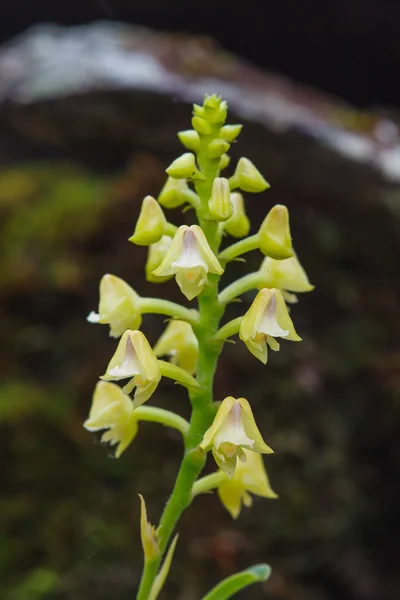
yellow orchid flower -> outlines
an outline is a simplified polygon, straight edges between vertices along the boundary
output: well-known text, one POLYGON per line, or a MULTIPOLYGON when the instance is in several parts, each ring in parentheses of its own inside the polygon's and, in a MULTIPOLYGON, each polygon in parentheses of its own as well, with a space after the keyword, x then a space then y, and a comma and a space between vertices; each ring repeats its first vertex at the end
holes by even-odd
POLYGON ((280 205, 275 205, 269 212, 265 218, 259 230, 260 245, 260 249, 263 254, 278 260, 287 259, 293 256, 293 251, 289 223, 289 214, 286 206, 280 205))
POLYGON ((268 356, 267 343, 274 352, 279 350, 280 346, 275 338, 280 337, 292 341, 301 341, 294 328, 293 322, 290 317, 281 291, 275 288, 271 289, 264 288, 257 295, 249 309, 244 316, 240 324, 239 337, 244 342, 251 353, 262 362, 266 364, 268 356))
POLYGON ((262 192, 270 187, 268 183, 250 160, 243 156, 238 162, 233 176, 230 179, 230 186, 232 190, 238 187, 245 192, 256 193, 262 192))
POLYGON ((154 277, 163 277, 175 274, 177 282, 183 294, 190 300, 200 294, 204 287, 207 281, 207 273, 211 273, 221 275, 223 270, 218 260, 212 251, 202 230, 199 226, 195 225, 189 226, 184 225, 179 227, 173 239, 170 247, 158 268, 153 271, 154 277))
POLYGON ((226 221, 222 225, 223 229, 231 236, 237 238, 241 238, 247 236, 250 230, 250 222, 246 214, 243 196, 238 192, 234 192, 230 194, 230 199, 233 206, 233 215, 226 221))
POLYGON ((100 381, 96 386, 93 396, 92 403, 88 419, 83 423, 86 430, 93 432, 106 430, 101 437, 101 443, 107 443, 111 446, 116 446, 115 453, 115 457, 119 458, 135 437, 138 429, 137 421, 133 418, 134 410, 133 404, 131 398, 123 392, 119 386, 111 382, 100 381))
POLYGON ((134 234, 128 239, 133 243, 140 246, 148 246, 159 241, 163 235, 167 225, 167 221, 160 205, 152 196, 146 196, 143 201, 141 209, 135 229, 134 234))
POLYGON ((100 287, 99 314, 92 311, 88 316, 87 320, 92 323, 109 324, 110 328, 110 336, 115 337, 119 337, 128 329, 139 329, 142 319, 139 309, 139 296, 125 281, 113 275, 107 274, 101 278, 100 287))
POLYGON ((179 366, 190 374, 195 374, 198 354, 198 342, 191 325, 184 321, 178 320, 171 320, 154 347, 153 351, 157 357, 170 356, 170 361, 179 366))
POLYGON ((236 469, 232 478, 222 481, 217 489, 218 494, 221 501, 224 506, 230 513, 235 520, 239 515, 243 504, 247 507, 251 506, 253 501, 250 494, 272 499, 278 498, 277 494, 272 490, 262 457, 258 453, 244 449, 244 453, 246 458, 246 462, 238 462, 236 469))
POLYGON ((106 381, 117 380, 128 378, 133 378, 123 389, 126 393, 130 393, 135 386, 136 388, 133 404, 133 409, 147 401, 156 389, 161 378, 161 373, 158 361, 148 341, 142 332, 127 330, 122 336, 115 352, 107 368, 106 373, 100 378, 106 381))
POLYGON ((278 260, 268 257, 264 259, 259 270, 262 275, 265 276, 265 287, 277 288, 289 292, 300 293, 312 291, 315 287, 309 281, 306 273, 300 263, 296 255, 283 260, 278 260))
POLYGON ((264 441, 256 425, 250 405, 246 399, 242 398, 236 399, 230 396, 223 400, 211 426, 204 435, 200 448, 206 451, 212 449, 214 458, 218 466, 231 478, 234 474, 238 458, 241 462, 246 462, 245 448, 261 453, 269 454, 274 452, 264 441))

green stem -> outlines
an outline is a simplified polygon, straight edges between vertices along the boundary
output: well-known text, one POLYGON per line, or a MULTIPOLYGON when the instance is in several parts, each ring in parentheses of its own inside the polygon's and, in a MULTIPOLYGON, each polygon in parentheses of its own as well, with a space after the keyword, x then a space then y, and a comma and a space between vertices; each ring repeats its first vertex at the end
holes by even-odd
POLYGON ((161 559, 159 558, 153 558, 153 559, 145 561, 143 571, 137 596, 137 600, 147 600, 151 590, 152 586, 157 574, 161 559))
POLYGON ((171 236, 169 237, 174 237, 175 234, 178 228, 177 226, 171 223, 167 222, 165 226, 164 233, 164 235, 171 236))
POLYGON ((263 286, 263 279, 259 272, 255 272, 244 276, 241 278, 235 281, 224 289, 218 296, 219 303, 223 306, 232 301, 239 296, 251 290, 256 289, 263 286))
POLYGON ((199 382, 186 371, 178 366, 166 361, 158 360, 158 365, 159 365, 162 376, 167 377, 174 380, 180 384, 188 388, 188 389, 199 388, 200 386, 199 382))
MULTIPOLYGON (((198 387, 190 387, 189 394, 193 409, 189 429, 185 439, 185 452, 170 499, 168 501, 157 530, 161 555, 157 561, 157 568, 152 565, 145 565, 137 600, 147 600, 164 552, 177 523, 185 509, 192 503, 192 488, 206 462, 206 454, 198 447, 215 414, 215 406, 213 402, 213 383, 218 357, 221 350, 221 344, 215 344, 214 340, 224 309, 218 302, 218 288, 219 276, 209 275, 207 284, 199 297, 199 315, 179 306, 179 316, 175 306, 168 303, 169 315, 185 320, 191 324, 198 341, 197 379, 198 387), (182 309, 186 314, 182 316, 182 309)), ((208 143, 219 135, 220 125, 215 125, 212 135, 203 137, 197 155, 197 161, 205 180, 194 181, 199 200, 197 211, 199 223, 213 252, 218 253, 220 238, 217 222, 208 220, 208 201, 210 197, 214 178, 219 174, 219 159, 210 159, 207 155, 208 143)), ((167 304, 163 301, 155 301, 149 298, 148 308, 157 307, 159 312, 166 312, 167 304)), ((147 298, 141 301, 148 302, 147 298)))
POLYGON ((192 488, 192 492, 193 496, 208 492, 209 491, 218 487, 223 482, 228 480, 227 475, 222 471, 219 471, 203 477, 197 480, 194 484, 192 488))
POLYGON ((222 341, 229 337, 233 336, 239 332, 241 322, 244 317, 239 317, 230 321, 220 328, 216 334, 214 339, 222 341))
POLYGON ((140 406, 134 410, 133 415, 134 418, 139 421, 155 422, 178 430, 184 437, 187 435, 189 428, 189 423, 182 417, 168 410, 150 406, 140 406))
POLYGON ((222 253, 219 254, 218 260, 228 262, 233 260, 239 256, 246 253, 259 248, 260 238, 258 233, 243 239, 231 245, 224 249, 222 253))
POLYGON ((198 313, 196 310, 190 309, 173 302, 166 300, 155 298, 140 298, 139 303, 139 309, 142 314, 150 313, 153 314, 161 314, 185 321, 192 325, 192 326, 198 324, 199 320, 198 313))

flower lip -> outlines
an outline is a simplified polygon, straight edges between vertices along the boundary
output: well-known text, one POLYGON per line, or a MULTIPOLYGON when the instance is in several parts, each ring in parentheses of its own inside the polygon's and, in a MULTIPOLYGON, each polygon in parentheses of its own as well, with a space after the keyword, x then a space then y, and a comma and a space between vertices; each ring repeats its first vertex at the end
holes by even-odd
POLYGON ((172 262, 172 267, 186 269, 186 268, 201 267, 207 270, 207 263, 203 258, 198 248, 196 237, 190 228, 183 232, 182 248, 181 252, 175 261, 172 262))
POLYGON ((109 375, 114 377, 123 378, 131 377, 140 374, 141 372, 140 364, 138 359, 137 354, 133 345, 130 337, 128 335, 126 342, 125 351, 125 355, 120 365, 116 365, 108 371, 109 375))
POLYGON ((258 324, 258 328, 259 332, 269 335, 273 337, 285 337, 289 335, 289 330, 281 328, 277 320, 277 308, 276 295, 272 293, 270 300, 264 310, 258 324))

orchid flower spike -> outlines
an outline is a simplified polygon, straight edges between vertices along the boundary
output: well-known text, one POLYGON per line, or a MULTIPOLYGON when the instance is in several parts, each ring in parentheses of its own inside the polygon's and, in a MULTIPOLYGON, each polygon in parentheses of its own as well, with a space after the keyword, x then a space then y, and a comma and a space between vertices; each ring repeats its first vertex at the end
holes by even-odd
POLYGON ((189 226, 184 225, 179 227, 173 239, 170 247, 164 258, 158 268, 153 271, 154 277, 163 277, 175 274, 177 282, 183 294, 190 300, 199 295, 202 291, 207 281, 207 273, 211 273, 221 275, 223 270, 218 260, 212 251, 202 230, 199 226, 195 225, 189 226))
POLYGON ((275 338, 280 337, 292 341, 301 341, 295 330, 287 309, 285 301, 280 290, 274 288, 270 289, 264 288, 257 295, 249 309, 244 316, 240 324, 239 337, 244 342, 251 353, 262 362, 266 365, 268 354, 267 343, 274 352, 279 350, 280 346, 275 338))
POLYGON ((245 448, 255 452, 268 454, 274 452, 264 441, 254 419, 250 405, 246 399, 242 398, 236 399, 230 396, 223 400, 211 426, 204 435, 200 448, 206 451, 211 449, 218 467, 230 477, 234 475, 238 459, 244 463, 246 460, 245 448))
POLYGON ((106 373, 100 378, 106 381, 126 379, 131 377, 131 381, 122 389, 128 394, 136 387, 133 405, 134 408, 138 407, 149 399, 157 387, 161 378, 161 373, 158 361, 148 341, 142 332, 127 330, 121 338, 117 348, 107 368, 106 373))
POLYGON ((128 329, 139 329, 142 319, 139 309, 139 296, 125 281, 113 275, 107 274, 102 277, 100 284, 100 296, 98 313, 92 312, 88 315, 87 320, 92 323, 110 324, 110 336, 115 337, 119 337, 128 329))

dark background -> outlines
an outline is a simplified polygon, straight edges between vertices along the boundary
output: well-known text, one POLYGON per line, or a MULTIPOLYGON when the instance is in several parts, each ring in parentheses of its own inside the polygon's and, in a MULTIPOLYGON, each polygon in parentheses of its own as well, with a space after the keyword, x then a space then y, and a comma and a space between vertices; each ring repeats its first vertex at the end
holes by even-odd
POLYGON ((248 0, 244 3, 232 3, 222 0, 204 0, 200 2, 150 0, 143 2, 136 0, 89 0, 66 2, 16 0, 11 3, 6 1, 0 9, 0 39, 4 41, 35 23, 48 22, 71 25, 103 19, 135 23, 170 31, 184 31, 211 35, 231 51, 250 59, 256 64, 341 97, 359 106, 398 106, 400 102, 398 75, 400 68, 400 3, 395 0, 339 0, 332 2, 283 0, 277 1, 248 0))
MULTIPOLYGON (((181 302, 175 283, 154 287, 142 281, 146 252, 128 244, 143 196, 158 193, 165 179, 164 169, 180 150, 173 132, 188 127, 191 106, 147 93, 84 95, 83 100, 102 125, 115 110, 130 134, 106 130, 97 136, 83 126, 82 97, 12 112, 0 106, 0 462, 0 598, 7 600, 126 600, 134 597, 142 564, 138 533, 138 491, 145 495, 152 521, 156 521, 168 496, 180 459, 180 441, 163 429, 143 425, 135 442, 117 462, 83 430, 93 386, 115 347, 105 328, 88 325, 84 317, 97 306, 98 282, 105 271, 125 278, 141 295, 162 295, 181 302), (57 117, 59 129, 55 139, 43 135, 57 117), (64 114, 69 125, 74 114, 76 128, 62 127, 64 114)), ((399 346, 399 187, 367 164, 360 166, 296 132, 273 134, 258 123, 247 123, 233 157, 250 156, 273 185, 267 194, 247 200, 254 231, 270 206, 281 201, 289 206, 295 247, 316 289, 293 308, 293 317, 303 344, 284 344, 265 369, 239 344, 226 347, 216 381, 216 396, 243 395, 251 399, 260 427, 276 454, 268 462, 272 485, 281 497, 277 502, 258 501, 234 523, 213 494, 196 502, 183 518, 176 558, 163 599, 198 600, 218 579, 255 562, 268 561, 274 570, 268 585, 250 588, 242 598, 280 600, 397 600, 400 596, 398 557, 400 351, 399 346)), ((334 3, 282 1, 233 3, 205 1, 201 3, 150 1, 14 2, 0 7, 0 35, 3 43, 35 23, 54 22, 64 25, 84 24, 101 19, 126 22, 164 30, 212 36, 227 49, 268 70, 350 102, 340 117, 359 124, 357 108, 377 107, 398 122, 400 55, 400 4, 396 2, 342 0, 334 3)), ((188 414, 184 393, 165 381, 154 403, 188 414)), ((163 318, 145 319, 143 329, 153 344, 162 330, 163 318)), ((258 267, 261 257, 253 252, 246 265, 232 265, 228 279, 258 267)))

